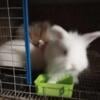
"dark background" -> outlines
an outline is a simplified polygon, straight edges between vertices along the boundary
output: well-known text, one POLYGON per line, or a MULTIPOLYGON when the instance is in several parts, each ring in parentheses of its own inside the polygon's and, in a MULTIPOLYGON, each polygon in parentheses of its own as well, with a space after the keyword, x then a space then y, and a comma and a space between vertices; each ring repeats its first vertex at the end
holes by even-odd
MULTIPOLYGON (((38 2, 40 0, 37 0, 37 2, 33 1, 35 2, 30 1, 29 12, 30 10, 30 22, 34 21, 43 20, 47 20, 54 24, 58 24, 64 27, 65 29, 70 30, 77 30, 81 33, 93 32, 94 31, 100 30, 100 2, 95 0, 94 1, 86 0, 88 1, 84 0, 85 1, 79 0, 81 1, 77 0, 69 0, 67 1, 69 2, 65 2, 68 0, 59 0, 56 3, 57 0, 56 0, 52 0, 55 1, 55 2, 50 1, 51 0, 47 0, 48 1, 49 2, 45 2, 46 1, 46 0, 43 2, 38 2)), ((100 39, 96 40, 91 46, 91 48, 95 49, 99 51, 100 51, 99 45, 100 41, 100 39), (92 46, 93 44, 93 48, 92 46)))

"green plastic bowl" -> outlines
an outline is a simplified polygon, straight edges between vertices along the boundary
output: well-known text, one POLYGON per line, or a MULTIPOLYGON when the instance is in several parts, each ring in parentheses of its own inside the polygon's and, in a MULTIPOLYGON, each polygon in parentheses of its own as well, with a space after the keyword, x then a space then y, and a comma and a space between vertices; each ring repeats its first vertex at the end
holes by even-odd
POLYGON ((69 97, 69 98, 72 97, 74 84, 73 85, 73 80, 71 76, 67 76, 63 78, 62 79, 62 80, 55 84, 47 83, 46 83, 48 79, 49 78, 45 75, 41 74, 41 76, 40 74, 34 82, 36 87, 36 91, 38 95, 52 96, 56 96, 69 97))

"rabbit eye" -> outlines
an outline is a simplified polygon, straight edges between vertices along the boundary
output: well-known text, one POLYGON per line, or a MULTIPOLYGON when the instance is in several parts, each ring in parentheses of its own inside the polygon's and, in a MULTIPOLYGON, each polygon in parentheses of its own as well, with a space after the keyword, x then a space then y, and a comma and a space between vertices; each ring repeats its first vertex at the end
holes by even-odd
POLYGON ((66 55, 67 55, 67 50, 65 50, 67 49, 63 50, 63 54, 66 55))

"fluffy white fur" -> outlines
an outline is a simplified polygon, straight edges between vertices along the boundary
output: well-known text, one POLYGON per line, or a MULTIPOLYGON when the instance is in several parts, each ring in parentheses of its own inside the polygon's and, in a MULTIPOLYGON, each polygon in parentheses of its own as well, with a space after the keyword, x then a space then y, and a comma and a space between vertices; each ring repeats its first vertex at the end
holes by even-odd
MULTIPOLYGON (((94 40, 99 37, 100 37, 100 32, 94 32, 90 34, 88 33, 84 35, 80 35, 76 32, 68 32, 61 27, 62 26, 55 25, 49 29, 48 32, 48 37, 49 41, 44 53, 46 62, 47 64, 47 69, 46 69, 48 74, 50 78, 48 82, 51 83, 55 83, 60 80, 63 76, 63 75, 67 74, 71 74, 73 77, 75 83, 79 82, 78 81, 78 75, 84 70, 88 67, 87 49, 88 45, 94 40)), ((3 66, 23 67, 25 66, 25 44, 24 40, 13 40, 8 42, 7 42, 0 47, 0 65, 3 66), (12 55, 13 53, 13 57, 12 55)), ((36 67, 41 67, 41 66, 44 62, 44 57, 41 52, 42 51, 37 50, 30 42, 30 48, 31 52, 32 62, 35 68, 36 67)))
MULTIPOLYGON (((25 65, 26 60, 25 62, 26 59, 24 58, 26 58, 25 55, 26 57, 25 52, 25 44, 24 40, 11 40, 13 41, 9 41, 4 44, 0 47, 0 66, 5 66, 20 67, 24 67, 25 65)), ((30 47, 31 53, 32 51, 34 48, 34 47, 30 42, 30 47)))
POLYGON ((49 35, 47 36, 49 36, 49 40, 50 40, 46 49, 45 55, 48 66, 47 68, 47 72, 50 78, 48 82, 51 83, 55 83, 60 80, 63 76, 64 75, 69 74, 73 76, 73 79, 75 83, 78 83, 78 75, 84 70, 88 67, 88 66, 87 49, 88 45, 95 39, 98 37, 100 37, 100 32, 95 32, 90 34, 80 35, 79 36, 78 32, 68 32, 61 27, 57 25, 55 25, 49 30, 48 31, 49 35), (67 54, 64 54, 65 49, 67 52, 67 54))
MULTIPOLYGON (((9 41, 5 43, 1 46, 0 47, 0 66, 13 67, 18 67, 20 68, 25 67, 26 63, 26 54, 25 45, 25 41, 23 40, 11 40, 13 41, 9 41)), ((43 55, 40 49, 37 49, 30 41, 30 50, 31 56, 32 68, 38 70, 44 69, 45 68, 45 64, 43 55)))

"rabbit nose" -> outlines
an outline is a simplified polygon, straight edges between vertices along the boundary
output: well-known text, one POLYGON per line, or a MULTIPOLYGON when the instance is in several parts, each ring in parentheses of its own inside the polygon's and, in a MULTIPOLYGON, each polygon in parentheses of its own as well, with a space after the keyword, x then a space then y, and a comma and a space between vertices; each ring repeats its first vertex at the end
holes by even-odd
POLYGON ((69 70, 75 70, 75 65, 71 64, 67 66, 66 69, 69 70))
POLYGON ((43 46, 44 45, 44 41, 43 40, 39 40, 38 43, 39 43, 39 47, 43 46))
POLYGON ((44 41, 42 40, 37 41, 39 42, 34 43, 34 46, 40 48, 44 45, 44 41))

